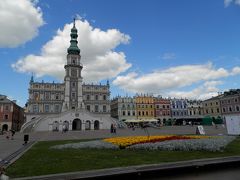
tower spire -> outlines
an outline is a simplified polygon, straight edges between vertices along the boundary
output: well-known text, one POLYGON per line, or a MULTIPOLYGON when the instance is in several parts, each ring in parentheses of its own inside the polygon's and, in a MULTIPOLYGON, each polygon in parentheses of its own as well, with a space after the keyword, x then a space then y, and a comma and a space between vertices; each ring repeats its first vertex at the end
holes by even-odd
POLYGON ((33 83, 34 82, 33 73, 32 73, 30 81, 30 83, 33 83))
POLYGON ((78 33, 76 32, 78 32, 75 26, 75 20, 76 20, 74 17, 73 22, 73 27, 72 27, 70 36, 71 38, 70 42, 70 46, 67 50, 68 54, 75 54, 79 55, 80 53, 80 48, 79 50, 77 43, 78 45, 77 36, 78 38, 78 33))

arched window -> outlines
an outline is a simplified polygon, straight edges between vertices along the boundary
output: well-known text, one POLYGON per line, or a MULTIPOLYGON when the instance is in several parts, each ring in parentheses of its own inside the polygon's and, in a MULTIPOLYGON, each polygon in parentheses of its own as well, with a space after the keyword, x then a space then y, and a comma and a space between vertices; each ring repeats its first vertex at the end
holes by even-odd
POLYGON ((236 111, 239 111, 240 110, 238 105, 237 107, 236 105, 236 111))

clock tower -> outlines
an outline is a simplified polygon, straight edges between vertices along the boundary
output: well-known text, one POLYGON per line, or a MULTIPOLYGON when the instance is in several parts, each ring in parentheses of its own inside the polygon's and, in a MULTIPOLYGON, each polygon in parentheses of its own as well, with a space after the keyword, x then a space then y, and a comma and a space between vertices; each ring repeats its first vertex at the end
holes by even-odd
POLYGON ((73 28, 72 26, 70 37, 71 35, 70 46, 67 50, 67 62, 65 66, 64 65, 65 71, 65 79, 64 77, 65 86, 64 103, 63 101, 62 111, 72 110, 76 109, 80 109, 84 108, 83 98, 82 91, 82 79, 81 72, 83 67, 81 63, 80 49, 79 49, 77 43, 78 45, 77 36, 78 38, 77 30, 75 26, 75 20, 74 18, 73 28))

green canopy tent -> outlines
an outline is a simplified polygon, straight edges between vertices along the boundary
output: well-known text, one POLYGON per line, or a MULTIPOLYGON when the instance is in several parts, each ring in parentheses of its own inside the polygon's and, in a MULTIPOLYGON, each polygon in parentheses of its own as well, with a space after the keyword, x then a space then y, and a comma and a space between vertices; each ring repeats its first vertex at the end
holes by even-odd
POLYGON ((216 124, 222 124, 223 123, 223 119, 219 116, 217 118, 212 121, 216 124))
POLYGON ((206 117, 202 118, 202 125, 212 125, 212 118, 209 116, 204 116, 206 117))

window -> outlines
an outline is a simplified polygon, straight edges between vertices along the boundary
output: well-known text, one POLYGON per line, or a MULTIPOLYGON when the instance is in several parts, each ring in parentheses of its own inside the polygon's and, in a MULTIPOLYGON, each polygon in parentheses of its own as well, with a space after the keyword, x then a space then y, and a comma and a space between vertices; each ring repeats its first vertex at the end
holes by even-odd
POLYGON ((106 95, 103 95, 103 100, 106 100, 106 95))
POLYGON ((98 95, 95 95, 95 100, 98 100, 98 95))
POLYGON ((59 98, 59 94, 56 94, 55 97, 56 101, 57 100, 61 99, 59 98))
POLYGON ((165 105, 163 105, 163 109, 165 109, 165 105))
POLYGON ((72 92, 72 98, 75 99, 76 95, 76 93, 74 92, 72 92))
POLYGON ((224 107, 223 110, 224 113, 226 111, 224 107))
POLYGON ((217 113, 219 113, 219 108, 217 108, 217 113))
POLYGON ((74 58, 72 62, 75 66, 76 63, 76 60, 74 58))
POLYGON ((46 105, 44 106, 45 112, 49 112, 49 105, 46 105))
POLYGON ((208 110, 206 110, 207 115, 208 114, 208 110))
POLYGON ((146 116, 148 116, 148 111, 146 111, 146 116))
POLYGON ((95 112, 98 112, 99 111, 98 106, 99 105, 95 105, 95 112))
POLYGON ((232 108, 230 107, 229 106, 229 111, 232 112, 232 108))
POLYGON ((87 100, 90 100, 90 95, 87 95, 87 100))
POLYGON ((90 105, 87 105, 87 110, 90 111, 90 105))
POLYGON ((237 99, 235 99, 235 102, 237 102, 237 99))
POLYGON ((135 111, 133 111, 132 115, 135 116, 135 111))
POLYGON ((8 115, 4 115, 4 119, 7 120, 8 119, 8 115))
POLYGON ((54 108, 55 113, 56 112, 60 112, 60 107, 57 103, 54 108))
POLYGON ((142 116, 144 116, 144 111, 142 111, 142 116))
POLYGON ((236 111, 239 111, 239 106, 236 106, 236 111))
POLYGON ((167 109, 169 109, 169 105, 167 105, 167 109))
POLYGON ((123 110, 122 115, 125 116, 125 111, 124 112, 123 110))
POLYGON ((38 92, 34 92, 34 100, 39 100, 39 93, 38 92))
POLYGON ((37 105, 33 105, 33 112, 38 112, 38 106, 37 105))
POLYGON ((106 105, 103 105, 103 112, 106 112, 106 105))
POLYGON ((216 105, 218 105, 218 102, 216 102, 216 105))
POLYGON ((76 69, 72 69, 71 72, 71 76, 73 77, 77 77, 77 70, 76 69))
POLYGON ((7 105, 5 105, 5 111, 8 111, 9 110, 9 106, 7 105))
POLYGON ((214 111, 215 110, 211 109, 211 113, 214 113, 214 111))
POLYGON ((75 87, 76 85, 76 83, 74 82, 72 82, 72 87, 75 87))
POLYGON ((139 113, 139 116, 141 116, 141 112, 139 111, 138 115, 139 113))
POLYGON ((128 116, 130 116, 130 111, 128 111, 128 116))
POLYGON ((155 106, 158 108, 156 109, 159 109, 159 105, 155 106))
POLYGON ((48 100, 50 99, 50 92, 45 92, 45 99, 48 100))

